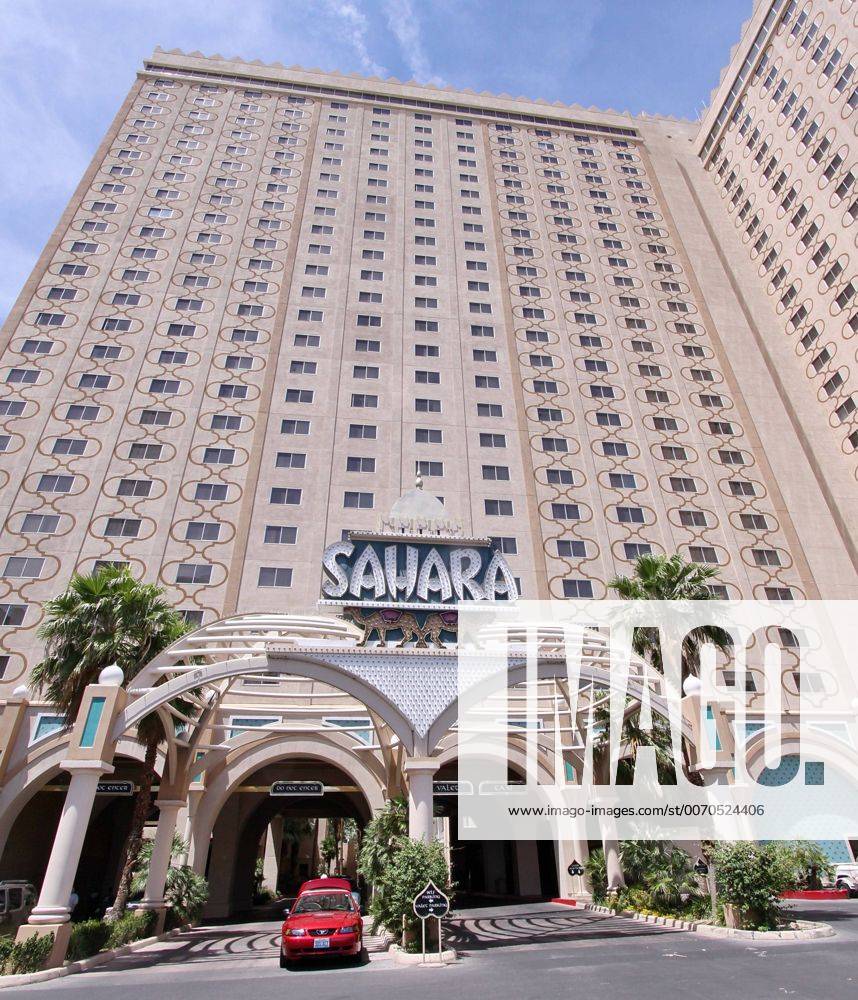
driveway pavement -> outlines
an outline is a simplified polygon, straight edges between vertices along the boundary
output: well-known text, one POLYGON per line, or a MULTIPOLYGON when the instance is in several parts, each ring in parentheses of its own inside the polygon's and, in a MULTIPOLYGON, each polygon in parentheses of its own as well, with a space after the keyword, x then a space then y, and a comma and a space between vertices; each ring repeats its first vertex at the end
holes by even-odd
POLYGON ((97 970, 10 991, 53 1000, 66 993, 71 1000, 167 1000, 271 1000, 307 996, 317 1000, 348 1000, 365 995, 375 1000, 436 1000, 442 994, 462 1000, 535 1000, 602 997, 608 1000, 727 1000, 774 1000, 785 996, 801 1000, 856 1000, 858 996, 858 900, 803 906, 796 914, 829 922, 838 930, 835 938, 799 943, 777 942, 767 944, 721 940, 549 904, 528 904, 459 912, 449 920, 445 939, 462 952, 463 960, 448 968, 402 968, 383 953, 370 954, 362 967, 343 967, 328 961, 295 971, 280 971, 277 959, 277 923, 206 926, 123 958, 97 970))

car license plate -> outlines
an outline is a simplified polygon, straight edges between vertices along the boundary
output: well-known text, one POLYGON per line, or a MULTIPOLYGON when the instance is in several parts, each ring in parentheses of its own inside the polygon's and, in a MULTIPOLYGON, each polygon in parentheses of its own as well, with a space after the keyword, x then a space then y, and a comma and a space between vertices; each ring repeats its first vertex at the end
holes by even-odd
POLYGON ((330 946, 330 939, 327 937, 317 937, 314 941, 314 949, 328 949, 330 946))

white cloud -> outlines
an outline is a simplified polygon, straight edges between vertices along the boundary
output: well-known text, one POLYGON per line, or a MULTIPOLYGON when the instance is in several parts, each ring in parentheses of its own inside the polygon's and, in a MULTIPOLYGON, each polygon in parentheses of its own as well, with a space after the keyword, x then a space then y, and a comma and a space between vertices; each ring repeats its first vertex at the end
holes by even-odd
POLYGON ((425 53, 421 36, 419 20, 413 8, 411 0, 385 0, 384 6, 388 25, 396 38, 411 74, 419 82, 442 86, 446 85, 445 81, 432 72, 429 60, 425 53))
POLYGON ((347 0, 327 0, 327 8, 339 22, 341 37, 348 41, 357 55, 364 72, 370 75, 384 77, 389 75, 388 70, 383 66, 379 64, 370 56, 367 43, 368 21, 361 9, 354 3, 347 0))

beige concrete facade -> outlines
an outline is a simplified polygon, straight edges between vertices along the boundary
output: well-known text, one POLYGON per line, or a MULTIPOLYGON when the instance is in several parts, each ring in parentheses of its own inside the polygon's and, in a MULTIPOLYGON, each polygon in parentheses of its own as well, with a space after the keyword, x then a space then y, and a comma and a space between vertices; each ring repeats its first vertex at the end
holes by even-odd
MULTIPOLYGON (((422 651, 362 648, 358 629, 319 611, 322 551, 348 531, 371 532, 419 475, 465 538, 493 537, 528 598, 601 597, 642 551, 666 552, 718 566, 724 595, 762 598, 853 598, 856 593, 856 473, 854 227, 856 9, 852 2, 759 2, 699 124, 157 50, 144 65, 3 328, 0 391, 0 874, 49 882, 45 920, 62 918, 74 865, 31 841, 33 829, 62 827, 57 792, 95 800, 98 779, 66 766, 76 737, 23 685, 41 650, 36 635, 43 602, 100 561, 126 561, 140 578, 159 582, 195 624, 230 619, 205 639, 215 652, 194 719, 159 755, 158 855, 146 903, 159 908, 173 829, 187 840, 189 862, 212 879, 211 914, 245 906, 258 847, 277 882, 272 830, 290 811, 266 791, 279 778, 322 781, 328 791, 316 819, 368 819, 389 796, 408 795, 412 835, 450 841, 451 813, 433 817, 433 782, 455 782, 457 745, 448 705, 422 737, 368 683, 296 655, 320 636, 347 657, 374 657, 406 672, 422 651), (250 658, 217 674, 224 633, 250 658)), ((458 855, 460 871, 479 864, 484 890, 529 893, 586 891, 566 870, 589 851, 583 842, 554 845, 554 861, 529 843, 458 855)), ((99 793, 87 842, 73 845, 97 892, 109 892, 128 809, 99 793)), ((541 765, 549 781, 574 723, 553 680, 541 690, 541 765)), ((116 781, 137 781, 141 756, 130 715, 114 734, 116 781)), ((172 675, 150 667, 141 690, 172 675)), ((605 844, 617 874, 617 844, 605 844)))
MULTIPOLYGON (((162 582, 181 609, 206 622, 237 611, 315 611, 322 549, 348 529, 371 529, 418 473, 467 533, 498 538, 526 598, 607 594, 606 582, 647 548, 716 563, 729 595, 853 597, 855 590, 854 416, 835 418, 849 400, 854 304, 835 305, 851 281, 851 196, 836 197, 854 162, 853 90, 819 92, 806 116, 843 159, 832 173, 788 140, 782 114, 760 107, 759 143, 781 151, 769 187, 784 169, 801 184, 794 206, 811 197, 820 235, 805 254, 745 147, 743 120, 705 138, 769 6, 793 21, 770 30, 768 63, 803 79, 795 114, 824 62, 794 33, 795 4, 759 4, 702 126, 409 85, 158 51, 146 62, 6 323, 0 380, 4 451, 0 455, 3 688, 20 685, 38 652, 39 605, 62 589, 71 571, 124 560, 142 577, 162 582), (840 275, 823 289, 811 259, 827 233, 840 275), (750 237, 734 225, 752 181, 761 217, 750 237), (811 352, 794 348, 815 322, 821 337, 811 352), (795 262, 774 293, 768 280, 788 257, 795 262), (784 324, 806 299, 808 315, 788 335, 784 324), (799 282, 789 309, 778 302, 793 277, 799 282), (821 387, 842 370, 844 383, 830 393, 821 387), (776 243, 781 249, 763 271, 760 261, 776 243)), ((852 4, 813 4, 811 23, 850 66, 855 32, 852 4)))

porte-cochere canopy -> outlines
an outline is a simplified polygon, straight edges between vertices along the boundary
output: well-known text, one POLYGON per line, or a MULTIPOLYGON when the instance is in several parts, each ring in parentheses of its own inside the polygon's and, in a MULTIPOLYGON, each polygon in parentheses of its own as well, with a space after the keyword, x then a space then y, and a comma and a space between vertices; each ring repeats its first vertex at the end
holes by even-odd
MULTIPOLYGON (((174 718, 175 744, 206 753, 223 745, 210 734, 213 717, 232 697, 237 679, 254 675, 305 678, 338 690, 360 702, 388 728, 408 754, 430 754, 456 721, 458 683, 456 646, 431 649, 360 645, 364 635, 356 626, 339 618, 277 614, 243 614, 209 624, 187 634, 151 661, 129 686, 130 701, 115 723, 114 738, 118 738, 153 710, 174 718), (170 703, 180 696, 190 711, 181 711, 170 703)), ((565 657, 562 633, 542 626, 536 634, 540 679, 565 677, 565 657)), ((610 654, 605 637, 590 631, 584 643, 581 682, 608 686, 610 654)), ((526 634, 519 622, 510 632, 510 687, 524 680, 526 634)), ((640 660, 632 660, 629 694, 646 679, 646 669, 640 660)), ((310 689, 303 692, 303 705, 310 708, 319 694, 310 689)), ((655 695, 652 707, 666 710, 655 695)))

